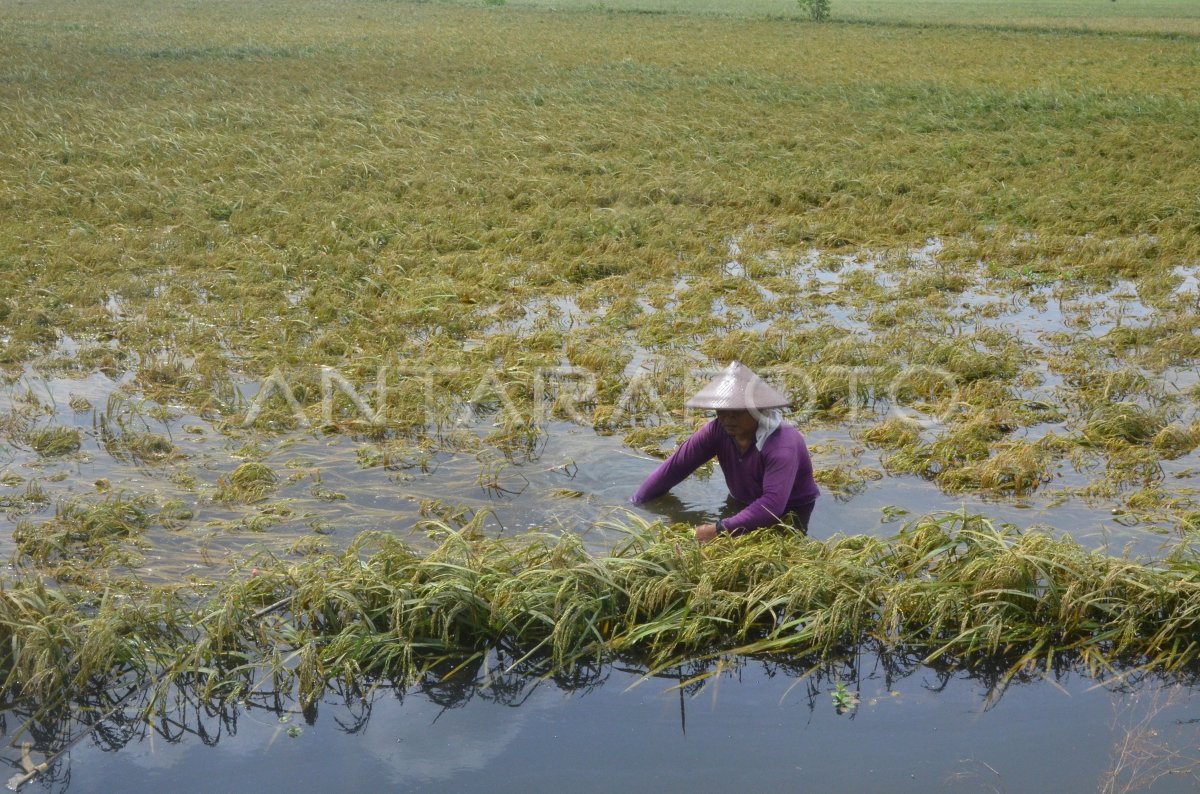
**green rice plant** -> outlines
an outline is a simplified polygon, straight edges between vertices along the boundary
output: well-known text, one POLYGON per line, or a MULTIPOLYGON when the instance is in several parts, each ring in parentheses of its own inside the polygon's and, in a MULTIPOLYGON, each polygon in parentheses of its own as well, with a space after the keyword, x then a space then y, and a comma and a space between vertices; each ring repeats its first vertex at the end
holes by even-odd
POLYGON ((44 486, 36 479, 30 479, 22 493, 0 495, 0 509, 11 519, 37 511, 50 503, 51 499, 44 486))
POLYGON ((835 421, 849 417, 862 406, 869 404, 871 393, 871 384, 863 380, 850 378, 840 367, 831 367, 827 369, 822 369, 810 383, 810 391, 805 396, 804 406, 815 412, 815 417, 827 421, 835 421))
POLYGON ((39 566, 78 559, 89 561, 97 568, 124 563, 130 559, 125 541, 136 543, 152 519, 145 500, 116 493, 99 502, 72 500, 61 501, 56 508, 54 519, 36 524, 24 519, 12 531, 19 556, 39 566))
POLYGON ((1129 445, 1107 449, 1107 466, 1104 474, 1112 485, 1135 484, 1145 487, 1152 485, 1162 480, 1164 474, 1159 454, 1151 448, 1129 445))
POLYGON ((183 529, 195 516, 195 512, 182 500, 178 499, 168 499, 161 505, 156 517, 159 523, 165 528, 173 530, 183 529))
POLYGON ((1200 510, 1193 510, 1185 513, 1179 517, 1178 526, 1181 533, 1185 534, 1195 533, 1200 531, 1200 510))
POLYGON ((81 434, 77 428, 56 426, 32 431, 27 435, 27 440, 31 448, 40 455, 47 457, 57 457, 77 452, 81 446, 81 434))
POLYGON ((1158 328, 1152 336, 1147 349, 1143 352, 1141 359, 1148 366, 1160 369, 1169 366, 1187 366, 1194 363, 1200 356, 1200 339, 1194 332, 1196 316, 1194 314, 1180 316, 1176 327, 1158 328))
POLYGON ((190 380, 186 365, 175 356, 155 357, 155 358, 142 364, 135 374, 135 378, 143 393, 150 399, 161 402, 179 398, 190 380))
POLYGON ((1161 402, 1166 394, 1163 384, 1148 376, 1137 368, 1125 366, 1109 371, 1102 368, 1094 370, 1085 359, 1081 371, 1070 378, 1071 383, 1076 386, 1082 407, 1090 403, 1097 405, 1109 403, 1148 401, 1152 404, 1161 402))
POLYGON ((104 450, 115 459, 122 462, 149 463, 159 463, 167 461, 175 451, 174 445, 167 437, 151 431, 149 422, 146 417, 152 413, 155 407, 144 402, 131 399, 119 392, 113 392, 107 401, 104 412, 96 414, 94 422, 97 435, 104 450))
POLYGON ((944 342, 929 349, 918 358, 916 362, 945 369, 961 381, 967 383, 987 379, 1005 380, 1014 377, 1018 370, 1020 352, 1018 348, 1012 348, 998 352, 988 351, 964 338, 950 342, 944 342))
POLYGON ((838 464, 831 467, 819 467, 814 472, 814 476, 817 482, 823 486, 839 501, 847 500, 852 497, 865 491, 867 487, 867 483, 881 478, 881 473, 869 467, 860 467, 856 468, 842 464, 838 464))
POLYGON ((11 691, 16 688, 28 696, 51 698, 61 697, 71 690, 72 660, 79 647, 78 638, 83 617, 72 594, 50 587, 42 579, 22 583, 20 587, 9 587, 0 592, 0 634, 4 639, 5 650, 0 654, 0 667, 5 675, 5 687, 11 691))
MULTIPOLYGON (((929 414, 943 414, 956 402, 973 402, 968 395, 964 397, 963 388, 955 376, 944 370, 921 366, 907 368, 893 375, 889 372, 880 374, 878 391, 882 392, 886 385, 886 396, 898 406, 911 407, 929 414)), ((978 383, 967 385, 968 390, 978 383)))
POLYGON ((1082 443, 1094 446, 1110 448, 1122 444, 1142 444, 1152 441, 1167 425, 1161 415, 1145 408, 1136 403, 1125 401, 1099 407, 1089 416, 1080 433, 1082 443))
POLYGON ((1053 479, 1055 465, 1053 452, 1040 442, 1009 442, 1000 447, 996 453, 983 462, 958 468, 946 469, 939 473, 936 482, 948 491, 977 490, 991 492, 1010 492, 1016 495, 1026 495, 1053 479))
POLYGON ((267 464, 255 461, 251 461, 239 465, 229 475, 218 478, 214 499, 223 502, 251 503, 263 500, 276 488, 278 477, 267 464))
POLYGON ((302 703, 313 703, 334 680, 352 683, 377 674, 412 681, 452 659, 468 660, 500 643, 518 660, 543 660, 546 670, 564 671, 617 657, 638 658, 652 670, 730 652, 800 659, 837 658, 868 643, 919 652, 927 663, 975 664, 999 658, 1010 677, 1069 655, 1097 674, 1129 666, 1176 672, 1200 661, 1200 652, 1188 638, 1199 628, 1200 564, 1188 548, 1153 563, 1088 552, 1070 539, 994 526, 981 517, 960 513, 916 518, 891 539, 841 535, 825 541, 768 532, 698 546, 685 530, 630 522, 623 542, 608 555, 591 556, 576 537, 528 535, 498 540, 444 526, 440 547, 422 556, 387 535, 364 533, 343 553, 311 549, 294 561, 254 558, 252 576, 235 569, 213 589, 189 596, 175 587, 146 590, 135 603, 109 594, 98 601, 81 588, 50 590, 35 576, 0 590, 0 672, 25 695, 61 698, 99 681, 166 674, 162 682, 199 676, 201 698, 227 697, 265 676, 277 688, 295 687, 302 703))
POLYGON ((918 440, 920 433, 920 428, 917 423, 906 418, 893 416, 880 423, 858 432, 859 437, 865 442, 873 446, 888 449, 895 449, 913 444, 918 440))
POLYGON ((909 473, 925 476, 936 476, 937 470, 934 460, 931 445, 918 442, 911 442, 896 449, 882 458, 882 463, 886 471, 893 474, 909 473))
POLYGON ((990 412, 981 412, 977 414, 967 416, 964 420, 951 425, 930 444, 930 473, 936 474, 962 464, 984 460, 989 456, 993 444, 1005 438, 1013 428, 1003 417, 990 412))
POLYGON ((928 272, 917 272, 904 283, 903 294, 909 298, 916 298, 926 302, 939 292, 958 293, 964 292, 971 284, 971 278, 962 272, 949 272, 944 267, 928 272))
POLYGON ((1174 423, 1162 428, 1152 439, 1151 445, 1164 459, 1171 460, 1181 457, 1190 453, 1200 444, 1200 422, 1194 422, 1186 428, 1178 424, 1174 423))
POLYGON ((1166 492, 1162 489, 1158 487, 1149 487, 1140 490, 1130 495, 1125 501, 1126 506, 1134 510, 1150 510, 1158 507, 1164 504, 1168 498, 1166 492))
POLYGON ((439 499, 426 498, 421 500, 419 507, 419 512, 421 516, 431 520, 417 525, 422 528, 433 533, 440 534, 447 527, 452 527, 456 530, 469 525, 476 517, 475 511, 465 505, 449 503, 439 499))
POLYGON ((255 533, 266 532, 272 527, 287 521, 289 517, 290 512, 280 512, 264 509, 253 515, 248 515, 243 518, 240 524, 240 528, 245 531, 255 533))
POLYGON ((174 444, 165 436, 150 432, 130 431, 118 435, 102 433, 101 442, 107 452, 114 458, 121 461, 132 461, 140 463, 159 463, 169 460, 176 452, 174 444))
POLYGON ((680 435, 681 427, 671 424, 664 424, 660 425, 635 428, 626 433, 623 439, 624 445, 663 460, 669 455, 669 450, 662 448, 662 442, 680 435))

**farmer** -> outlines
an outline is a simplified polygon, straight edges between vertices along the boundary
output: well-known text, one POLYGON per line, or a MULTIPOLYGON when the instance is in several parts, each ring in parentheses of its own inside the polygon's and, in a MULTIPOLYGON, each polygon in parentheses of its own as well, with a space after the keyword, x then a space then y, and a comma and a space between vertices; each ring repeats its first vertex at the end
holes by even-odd
POLYGON ((802 434, 783 420, 779 409, 791 402, 739 362, 734 362, 684 404, 689 408, 715 409, 716 417, 680 445, 643 483, 630 501, 639 505, 666 493, 715 455, 732 497, 746 506, 730 517, 695 527, 695 538, 701 542, 708 542, 722 532, 737 536, 758 528, 786 523, 805 533, 819 490, 813 475, 813 466, 802 434))

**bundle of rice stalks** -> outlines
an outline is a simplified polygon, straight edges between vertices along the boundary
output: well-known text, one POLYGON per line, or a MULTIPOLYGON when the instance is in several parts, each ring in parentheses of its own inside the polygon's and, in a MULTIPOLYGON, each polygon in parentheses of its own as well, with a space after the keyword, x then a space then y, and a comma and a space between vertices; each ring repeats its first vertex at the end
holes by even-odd
POLYGON ((55 457, 69 454, 78 451, 81 446, 81 435, 79 429, 59 426, 35 430, 28 433, 26 439, 30 447, 40 455, 47 457, 55 457))
POLYGON ((116 494, 101 502, 66 501, 59 504, 54 519, 38 524, 28 521, 20 521, 12 532, 19 555, 39 566, 58 561, 81 559, 94 562, 97 567, 120 563, 128 549, 121 542, 139 537, 149 525, 151 517, 144 500, 116 494))
MULTIPOLYGON (((69 585, 50 592, 37 576, 15 580, 0 592, 0 674, 20 693, 44 696, 66 695, 83 685, 163 671, 167 677, 200 682, 206 697, 226 696, 267 677, 278 687, 295 686, 303 703, 313 703, 333 680, 353 685, 374 674, 415 681, 430 669, 463 666, 498 646, 519 661, 537 659, 550 672, 597 665, 618 656, 640 659, 650 670, 724 654, 769 654, 798 659, 832 659, 867 645, 971 665, 1002 658, 1012 675, 1068 654, 1097 674, 1131 664, 1169 672, 1200 664, 1200 648, 1191 639, 1200 628, 1200 558, 1186 548, 1154 565, 1088 551, 1069 539, 993 525, 982 517, 958 513, 918 518, 890 539, 843 535, 826 541, 768 531, 697 546, 685 530, 631 523, 624 542, 607 556, 590 556, 576 537, 531 535, 496 540, 444 527, 444 543, 424 556, 389 537, 365 533, 343 554, 314 553, 294 562, 257 558, 253 577, 236 570, 208 594, 187 596, 177 588, 141 589, 136 602, 122 597, 129 584, 112 583, 104 599, 69 585)), ((145 519, 135 507, 125 502, 61 510, 54 526, 95 533, 134 531, 145 519)))
POLYGON ((229 476, 219 478, 214 498, 219 501, 251 503, 262 500, 275 489, 278 478, 269 466, 260 462, 252 461, 239 465, 229 476))
POLYGON ((1082 442, 1088 445, 1103 447, 1111 447, 1122 444, 1143 444, 1154 438, 1167 424, 1161 415, 1136 403, 1123 401, 1101 406, 1092 412, 1081 431, 1082 442))

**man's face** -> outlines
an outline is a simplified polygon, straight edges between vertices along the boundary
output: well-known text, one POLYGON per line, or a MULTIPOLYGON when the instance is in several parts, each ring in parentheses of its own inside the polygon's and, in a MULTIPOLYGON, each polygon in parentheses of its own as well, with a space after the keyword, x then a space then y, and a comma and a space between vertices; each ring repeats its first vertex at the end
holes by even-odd
POLYGON ((720 425, 731 437, 745 437, 753 434, 757 429, 758 424, 757 419, 747 410, 740 409, 736 410, 716 410, 716 417, 720 425))

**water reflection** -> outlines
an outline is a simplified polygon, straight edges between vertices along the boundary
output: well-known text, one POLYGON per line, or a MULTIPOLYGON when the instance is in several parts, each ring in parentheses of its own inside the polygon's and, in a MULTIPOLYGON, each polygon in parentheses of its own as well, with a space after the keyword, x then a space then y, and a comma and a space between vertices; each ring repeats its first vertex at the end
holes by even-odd
POLYGON ((721 517, 735 513, 745 505, 728 495, 719 506, 706 506, 706 500, 685 501, 678 493, 671 491, 640 506, 645 513, 662 519, 670 523, 700 524, 713 521, 721 517))
POLYGON ((553 675, 540 661, 516 661, 514 653, 497 648, 450 675, 451 664, 409 684, 377 680, 364 688, 335 684, 322 701, 304 712, 285 694, 258 689, 241 700, 207 704, 186 686, 172 689, 163 713, 145 722, 146 692, 137 693, 106 720, 96 720, 128 691, 35 718, 10 705, 0 723, 11 740, 2 757, 14 772, 20 769, 20 741, 29 740, 34 764, 96 724, 70 752, 55 759, 34 785, 39 791, 82 792, 167 786, 176 791, 355 790, 386 786, 394 789, 518 791, 563 786, 582 791, 761 788, 872 791, 946 791, 1119 790, 1151 783, 1154 791, 1191 791, 1198 767, 1195 673, 1166 677, 1130 673, 1100 682, 1067 658, 1047 670, 1026 670, 1011 678, 1004 659, 966 670, 950 660, 927 666, 918 655, 868 652, 823 665, 807 660, 714 659, 650 674, 634 662, 588 665, 553 675), (838 708, 839 692, 852 706, 838 708))

